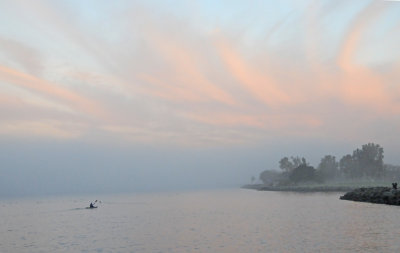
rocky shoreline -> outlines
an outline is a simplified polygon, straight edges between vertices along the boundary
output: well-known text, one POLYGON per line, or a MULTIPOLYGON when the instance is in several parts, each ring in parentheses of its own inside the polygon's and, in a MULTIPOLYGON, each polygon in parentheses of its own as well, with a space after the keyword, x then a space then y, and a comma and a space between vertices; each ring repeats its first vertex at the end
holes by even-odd
POLYGON ((358 188, 351 191, 340 197, 340 199, 345 200, 350 200, 354 201, 374 203, 381 204, 396 205, 400 205, 400 189, 395 189, 391 187, 361 187, 363 188, 358 188))

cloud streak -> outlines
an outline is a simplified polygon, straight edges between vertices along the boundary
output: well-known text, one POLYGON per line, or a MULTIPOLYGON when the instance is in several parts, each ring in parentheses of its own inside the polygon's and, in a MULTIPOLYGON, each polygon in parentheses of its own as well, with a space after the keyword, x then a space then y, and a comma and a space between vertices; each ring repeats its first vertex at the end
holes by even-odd
MULTIPOLYGON (((185 143, 205 143, 210 141, 231 143, 235 135, 243 142, 254 142, 274 136, 284 138, 288 136, 308 136, 316 138, 331 134, 335 136, 357 134, 353 128, 333 127, 343 124, 342 119, 351 120, 357 113, 358 127, 381 120, 389 122, 400 114, 400 91, 393 80, 398 76, 391 51, 381 51, 391 62, 385 63, 363 62, 361 55, 369 55, 368 46, 375 40, 400 40, 394 33, 378 31, 387 27, 388 5, 375 1, 365 4, 340 4, 329 10, 323 5, 314 5, 305 0, 306 5, 298 11, 276 11, 274 15, 256 17, 251 20, 261 20, 246 30, 243 23, 238 29, 235 25, 240 21, 222 13, 218 18, 184 6, 186 12, 178 13, 174 10, 160 7, 155 11, 152 3, 130 3, 121 7, 111 7, 105 12, 101 4, 93 8, 92 15, 85 15, 87 6, 78 4, 48 5, 44 2, 36 6, 32 15, 38 27, 44 27, 49 30, 41 39, 47 41, 48 47, 40 47, 27 43, 35 38, 27 37, 23 43, 4 31, 0 31, 0 48, 4 52, 0 68, 0 82, 6 86, 25 90, 44 99, 41 107, 52 108, 65 116, 65 128, 61 117, 48 115, 41 120, 21 121, 36 128, 48 129, 49 135, 75 138, 88 128, 105 137, 120 136, 127 141, 156 143, 162 141, 185 143), (103 32, 96 22, 115 27, 115 31, 103 32), (68 127, 68 122, 78 120, 76 127, 68 127), (106 22, 99 17, 113 17, 106 22), (59 8, 69 6, 65 13, 59 8), (340 39, 332 39, 334 35, 340 35, 340 39), (69 22, 71 15, 76 18, 69 22)), ((23 95, 7 90, 0 102, 21 111, 34 102, 23 95), (22 102, 15 105, 9 97, 18 97, 22 102)), ((3 123, 2 134, 28 131, 19 123, 13 123, 3 123)), ((24 22, 24 11, 15 14, 14 23, 24 22)), ((34 108, 32 114, 42 115, 44 109, 34 108)), ((20 37, 29 36, 17 31, 20 37)))
POLYGON ((66 103, 70 105, 74 108, 76 113, 84 112, 91 116, 99 116, 103 114, 103 111, 97 106, 95 102, 67 89, 61 87, 53 83, 40 79, 36 77, 4 66, 0 66, 0 80, 24 88, 60 102, 66 103))

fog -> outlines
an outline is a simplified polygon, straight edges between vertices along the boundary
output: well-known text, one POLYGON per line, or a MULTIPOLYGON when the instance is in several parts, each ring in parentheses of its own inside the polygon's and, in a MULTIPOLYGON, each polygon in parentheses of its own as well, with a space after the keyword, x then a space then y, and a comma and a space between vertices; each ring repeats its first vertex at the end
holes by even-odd
MULTIPOLYGON (((157 147, 146 145, 129 146, 112 143, 97 145, 80 141, 41 141, 33 140, 3 141, 0 150, 0 192, 1 197, 44 195, 117 193, 130 192, 147 192, 226 188, 237 188, 250 182, 252 176, 258 179, 260 173, 265 170, 279 170, 279 160, 284 156, 298 155, 306 157, 309 163, 316 166, 323 155, 332 154, 338 157, 350 152, 354 147, 347 143, 332 145, 328 145, 316 142, 300 143, 285 141, 249 147, 250 146, 230 147, 225 146, 188 148, 161 146, 157 147)), ((395 159, 384 159, 395 163, 399 161, 395 159)))
POLYGON ((6 196, 21 195, 85 193, 105 193, 147 191, 158 191, 206 188, 237 187, 247 182, 253 174, 258 174, 268 161, 268 156, 257 150, 245 151, 241 149, 230 149, 222 148, 206 149, 160 148, 141 146, 132 147, 107 146, 99 146, 74 142, 68 143, 39 143, 31 142, 2 146, 0 156, 2 163, 1 170, 1 195, 6 196))

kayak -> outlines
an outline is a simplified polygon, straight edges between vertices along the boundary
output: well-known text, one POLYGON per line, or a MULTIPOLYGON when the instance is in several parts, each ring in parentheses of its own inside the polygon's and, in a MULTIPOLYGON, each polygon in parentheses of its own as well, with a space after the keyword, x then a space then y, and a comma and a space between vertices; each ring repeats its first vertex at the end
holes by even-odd
POLYGON ((86 209, 94 209, 98 207, 96 207, 86 207, 86 209))

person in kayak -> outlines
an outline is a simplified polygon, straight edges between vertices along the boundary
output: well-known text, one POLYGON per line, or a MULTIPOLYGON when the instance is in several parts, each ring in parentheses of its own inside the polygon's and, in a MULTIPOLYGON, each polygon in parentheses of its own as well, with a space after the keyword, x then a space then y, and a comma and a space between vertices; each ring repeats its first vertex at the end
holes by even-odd
POLYGON ((97 208, 92 204, 94 203, 90 203, 90 208, 97 208))

